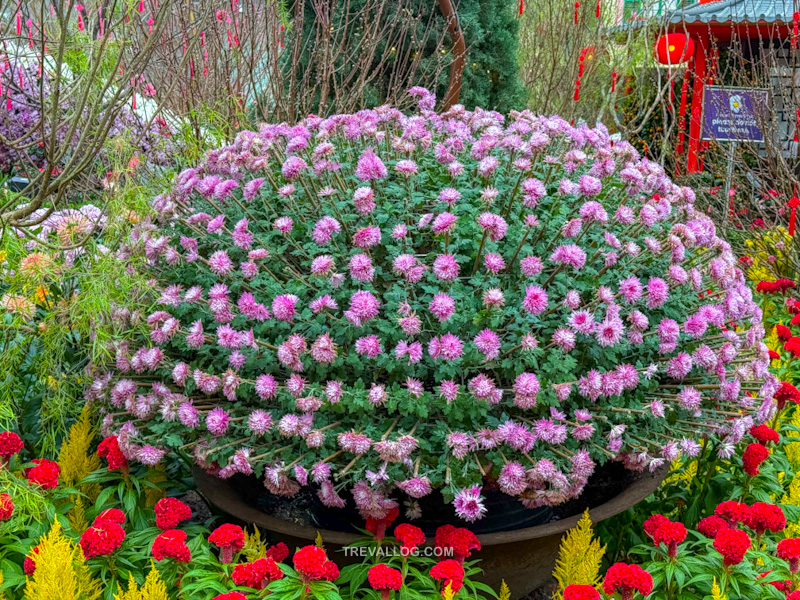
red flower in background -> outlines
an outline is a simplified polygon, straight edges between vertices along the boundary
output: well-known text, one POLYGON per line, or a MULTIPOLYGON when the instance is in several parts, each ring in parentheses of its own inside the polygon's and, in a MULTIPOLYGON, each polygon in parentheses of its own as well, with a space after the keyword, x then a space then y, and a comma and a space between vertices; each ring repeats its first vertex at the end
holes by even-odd
POLYGON ((756 291, 760 293, 769 294, 782 294, 795 287, 795 283, 790 280, 782 278, 773 282, 761 280, 756 286, 756 291))
POLYGON ((95 556, 105 556, 111 554, 120 548, 126 536, 125 532, 120 525, 110 520, 96 523, 89 527, 82 535, 79 543, 82 548, 85 559, 89 559, 95 556))
POLYGON ((713 545, 714 549, 724 556, 724 564, 728 566, 739 564, 743 559, 747 551, 751 546, 751 541, 747 533, 741 530, 728 528, 720 530, 714 540, 713 545))
POLYGON ((380 592, 381 600, 388 600, 391 590, 395 591, 400 590, 403 584, 403 580, 401 572, 382 563, 379 563, 368 570, 368 582, 373 589, 380 592))
POLYGON ((790 328, 782 324, 779 324, 775 326, 777 336, 780 340, 785 342, 790 340, 793 336, 790 328))
POLYGON ((800 325, 800 314, 795 314, 792 318, 789 325, 793 326, 800 325))
POLYGON ((154 510, 156 517, 156 526, 163 531, 173 529, 180 523, 191 518, 192 512, 189 506, 177 499, 172 497, 160 499, 156 504, 154 510))
POLYGON ((730 500, 728 501, 724 501, 718 504, 715 509, 715 515, 725 520, 730 526, 734 526, 746 518, 749 508, 746 504, 730 500))
POLYGON ((769 443, 779 443, 780 439, 778 432, 768 426, 763 424, 751 426, 749 432, 760 444, 766 445, 769 443))
POLYGON ((779 360, 781 355, 777 352, 773 350, 768 350, 768 352, 770 360, 779 360))
POLYGON ((424 543, 426 539, 424 533, 420 528, 410 524, 404 523, 397 526, 394 531, 394 537, 401 545, 401 551, 403 556, 407 556, 414 552, 418 546, 424 543))
POLYGON ((786 526, 786 519, 782 509, 779 506, 762 502, 757 502, 748 508, 748 512, 744 520, 745 525, 756 532, 760 536, 768 530, 775 533, 784 530, 786 526))
POLYGON ((191 561, 191 552, 185 542, 187 536, 186 532, 179 530, 170 530, 158 535, 155 539, 152 546, 152 554, 156 561, 161 561, 168 558, 181 562, 187 563, 191 561))
POLYGON ((95 524, 107 521, 113 522, 120 526, 124 526, 126 519, 125 514, 120 509, 113 508, 102 511, 94 520, 95 524))
POLYGON ((672 521, 662 514, 654 514, 647 519, 643 524, 643 528, 646 534, 652 539, 653 539, 655 532, 663 525, 672 521))
POLYGON ((58 477, 60 473, 60 468, 57 462, 46 459, 38 458, 31 461, 37 465, 24 471, 28 479, 29 485, 35 484, 46 489, 53 489, 57 487, 58 483, 58 477))
POLYGON ((24 573, 28 576, 32 576, 35 572, 36 568, 35 557, 39 552, 38 546, 35 546, 31 551, 26 557, 23 564, 23 569, 24 573))
POLYGON ((439 562, 430 569, 430 576, 436 580, 441 580, 441 589, 443 594, 449 584, 453 593, 457 593, 462 587, 465 573, 463 567, 460 562, 452 559, 447 559, 439 562))
POLYGON ((652 592, 653 586, 652 576, 646 571, 637 565, 628 564, 619 562, 611 566, 606 573, 603 583, 603 589, 605 593, 609 595, 619 592, 621 596, 622 600, 632 600, 635 590, 646 596, 652 592))
POLYGON ((18 453, 23 449, 24 445, 19 435, 14 432, 9 431, 0 432, 0 463, 7 461, 12 456, 18 453))
POLYGON ((324 550, 316 546, 308 545, 298 550, 293 557, 293 561, 296 569, 306 581, 311 581, 324 580, 333 581, 338 577, 339 573, 338 567, 333 562, 329 560, 324 550))
POLYGON ((744 451, 742 458, 744 470, 747 475, 754 476, 759 474, 759 466, 769 457, 769 451, 766 447, 759 443, 750 443, 744 451))
POLYGON ((383 519, 375 519, 371 517, 367 517, 365 528, 373 534, 377 540, 382 540, 385 536, 385 531, 396 519, 399 514, 399 509, 396 507, 391 508, 383 519))
POLYGON ((667 545, 669 556, 673 558, 677 556, 677 545, 685 540, 687 533, 686 527, 682 523, 674 522, 668 522, 661 525, 656 531, 652 539, 657 546, 663 543, 667 545))
POLYGON ((800 402, 800 391, 793 385, 787 382, 782 382, 780 387, 773 396, 777 403, 778 410, 782 410, 785 406, 787 402, 792 402, 796 403, 800 402))
POLYGON ((240 592, 236 591, 226 593, 215 596, 212 600, 248 600, 246 595, 245 595, 240 592))
POLYGON ((710 539, 714 539, 719 531, 729 527, 728 521, 716 515, 711 515, 700 520, 697 527, 698 530, 701 534, 710 539))
POLYGON ((776 555, 781 559, 789 563, 790 571, 795 575, 800 569, 800 538, 787 538, 778 542, 776 555))
POLYGON ((460 563, 470 556, 472 550, 481 550, 481 545, 474 533, 465 528, 457 528, 452 525, 448 524, 438 528, 435 535, 434 541, 436 548, 440 548, 442 552, 439 556, 447 556, 451 557, 460 563))
POLYGON ((237 564, 234 568, 231 577, 233 581, 236 585, 251 587, 257 590, 262 590, 272 581, 278 580, 283 578, 284 574, 272 558, 260 558, 250 563, 237 564))
POLYGON ((289 550, 286 544, 282 542, 280 542, 266 550, 266 557, 271 559, 278 563, 284 562, 289 554, 289 550))
POLYGON ((209 542, 218 546, 221 550, 221 556, 220 560, 222 564, 228 564, 232 562, 234 553, 238 552, 243 548, 245 541, 244 532, 241 527, 231 524, 223 524, 212 532, 208 539, 209 542))
POLYGON ((104 439, 98 446, 98 456, 107 460, 108 464, 108 471, 119 470, 128 470, 128 461, 120 450, 118 440, 116 436, 112 436, 104 439))
POLYGON ((786 600, 800 600, 800 591, 794 591, 786 597, 786 600))
POLYGON ((6 520, 10 519, 13 514, 14 510, 14 505, 12 497, 6 493, 2 493, 0 496, 0 521, 6 520))
POLYGON ((784 349, 791 354, 792 358, 796 358, 800 357, 800 337, 795 336, 788 340, 784 345, 784 349))
POLYGON ((571 584, 564 589, 563 596, 563 600, 600 600, 600 593, 592 586, 583 584, 571 584))

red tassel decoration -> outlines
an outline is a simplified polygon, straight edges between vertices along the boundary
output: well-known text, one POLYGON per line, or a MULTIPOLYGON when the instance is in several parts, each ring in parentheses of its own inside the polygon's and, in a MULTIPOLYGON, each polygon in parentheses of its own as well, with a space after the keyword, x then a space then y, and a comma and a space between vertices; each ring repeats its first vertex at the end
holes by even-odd
POLYGON ((616 84, 618 75, 617 74, 615 70, 612 74, 612 78, 611 93, 615 93, 616 84))
POLYGON ((524 0, 520 0, 519 9, 519 15, 522 15, 524 11, 524 0))
POLYGON ((584 52, 582 52, 579 58, 579 74, 578 76, 580 80, 583 76, 584 72, 584 65, 585 57, 584 52))
POLYGON ((580 93, 580 89, 581 81, 576 79, 575 86, 574 101, 577 102, 579 101, 580 93))
POLYGON ((794 12, 793 17, 793 27, 792 40, 791 45, 792 43, 792 50, 797 49, 798 35, 798 23, 800 20, 800 12, 794 12))
POLYGON ((597 0, 596 11, 596 17, 599 19, 601 15, 601 0, 597 0))
POLYGON ((22 21, 21 16, 19 12, 17 12, 16 17, 16 34, 17 36, 21 35, 22 27, 22 21))
POLYGON ((790 219, 789 226, 789 235, 793 237, 795 232, 796 216, 796 209, 800 203, 800 199, 796 196, 790 199, 788 204, 791 209, 790 219))
POLYGON ((139 13, 144 12, 145 9, 144 4, 144 0, 140 0, 138 10, 139 13))
POLYGON ((578 19, 580 4, 579 2, 575 2, 574 20, 574 24, 577 25, 578 23, 578 19))
POLYGON ((796 115, 796 127, 795 131, 794 140, 796 142, 800 141, 800 109, 798 109, 796 115))
POLYGON ((104 23, 102 15, 102 7, 98 7, 98 17, 99 21, 100 35, 101 39, 104 35, 104 23))

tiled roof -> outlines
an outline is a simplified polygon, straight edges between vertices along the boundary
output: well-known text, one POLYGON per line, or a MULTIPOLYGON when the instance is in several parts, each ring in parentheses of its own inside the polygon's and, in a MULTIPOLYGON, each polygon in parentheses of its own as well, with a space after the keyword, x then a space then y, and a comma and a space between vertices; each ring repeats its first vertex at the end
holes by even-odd
POLYGON ((735 22, 739 23, 778 22, 791 22, 795 11, 800 9, 800 1, 796 10, 795 5, 795 0, 722 0, 703 4, 698 3, 672 12, 669 16, 669 23, 678 23, 685 22, 686 24, 735 22))

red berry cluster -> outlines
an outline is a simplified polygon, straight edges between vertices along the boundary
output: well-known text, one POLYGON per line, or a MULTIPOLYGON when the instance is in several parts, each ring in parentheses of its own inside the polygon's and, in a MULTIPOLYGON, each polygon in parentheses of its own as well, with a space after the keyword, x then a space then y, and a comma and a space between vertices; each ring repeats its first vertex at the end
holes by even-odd
POLYGON ((57 462, 51 460, 40 458, 31 460, 36 466, 25 470, 29 485, 37 485, 45 489, 55 489, 58 484, 58 479, 60 472, 60 468, 57 462))
POLYGON ((252 562, 238 564, 234 567, 231 577, 234 584, 253 588, 257 590, 263 590, 270 582, 284 578, 284 573, 273 559, 269 558, 260 558, 252 562))
POLYGON ((651 593, 653 588, 653 580, 651 575, 646 571, 637 565, 629 564, 620 562, 611 566, 606 573, 603 583, 603 589, 606 594, 609 595, 619 592, 622 600, 629 600, 633 598, 634 592, 638 592, 645 596, 651 593))
POLYGON ((333 562, 329 560, 324 549, 318 547, 313 545, 309 545, 300 549, 294 554, 293 561, 296 569, 305 581, 317 581, 321 580, 334 581, 339 575, 339 569, 333 562))
POLYGON ((177 499, 172 497, 160 499, 156 504, 154 508, 156 516, 156 526, 163 531, 173 529, 182 522, 191 518, 192 512, 189 506, 177 499))
POLYGON ((127 470, 129 465, 127 460, 119 447, 118 439, 115 435, 104 439, 98 446, 98 454, 101 458, 105 458, 108 463, 108 471, 121 470, 127 470))
POLYGON ((155 539, 152 546, 152 554, 156 561, 161 561, 167 559, 173 559, 179 562, 187 563, 191 561, 191 552, 185 542, 187 535, 185 531, 173 529, 159 534, 155 539))

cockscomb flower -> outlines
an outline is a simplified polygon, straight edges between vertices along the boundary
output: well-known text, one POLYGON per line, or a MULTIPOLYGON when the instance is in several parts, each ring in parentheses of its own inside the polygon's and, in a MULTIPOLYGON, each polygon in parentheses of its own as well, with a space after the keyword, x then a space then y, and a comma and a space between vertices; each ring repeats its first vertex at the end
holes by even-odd
POLYGON ((213 531, 209 536, 208 541, 218 546, 221 550, 220 560, 222 564, 227 564, 233 561, 233 555, 238 552, 243 548, 245 541, 244 533, 241 527, 231 524, 223 524, 213 531))
POLYGON ((154 509, 156 516, 156 526, 163 531, 176 528, 178 524, 191 518, 192 512, 189 506, 175 498, 163 498, 156 503, 154 509))

